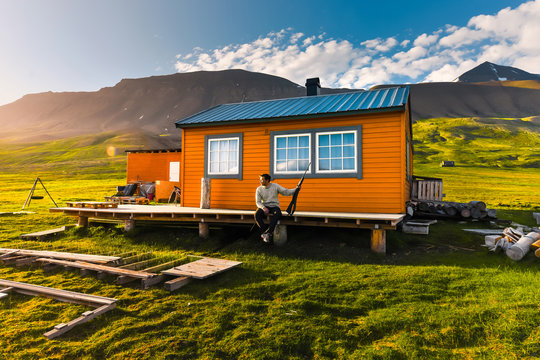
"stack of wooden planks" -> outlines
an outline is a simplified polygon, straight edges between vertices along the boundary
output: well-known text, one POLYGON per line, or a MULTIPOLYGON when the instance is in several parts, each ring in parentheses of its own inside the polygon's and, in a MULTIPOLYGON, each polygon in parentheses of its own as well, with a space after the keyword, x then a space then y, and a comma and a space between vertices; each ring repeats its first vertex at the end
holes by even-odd
POLYGON ((126 253, 127 257, 94 255, 54 251, 0 248, 0 260, 3 264, 21 266, 38 264, 43 266, 45 270, 61 267, 68 269, 79 269, 83 276, 94 272, 99 278, 107 275, 116 277, 116 283, 122 285, 140 280, 141 289, 147 289, 168 279, 175 278, 165 282, 164 288, 169 291, 173 291, 187 284, 193 279, 203 279, 220 273, 242 264, 241 262, 205 257, 189 263, 181 265, 184 261, 179 259, 156 264, 156 259, 152 258, 152 252, 140 254, 126 253))
POLYGON ((100 315, 115 308, 117 299, 79 293, 53 288, 6 280, 0 279, 0 286, 4 288, 0 290, 1 298, 7 296, 8 293, 13 291, 18 293, 35 296, 43 296, 56 299, 60 301, 85 305, 96 308, 94 310, 85 312, 79 317, 67 323, 62 323, 57 325, 51 330, 43 335, 48 339, 53 339, 65 333, 80 324, 87 322, 100 315))
POLYGON ((65 203, 69 206, 67 207, 86 208, 90 208, 94 209, 103 208, 116 208, 118 207, 118 203, 111 201, 102 202, 94 201, 83 201, 77 202, 71 201, 65 203))
POLYGON ((33 233, 25 234, 20 235, 20 238, 25 239, 33 239, 41 241, 48 237, 56 235, 63 233, 67 230, 75 226, 76 225, 66 225, 59 228, 52 229, 48 230, 45 230, 33 233))

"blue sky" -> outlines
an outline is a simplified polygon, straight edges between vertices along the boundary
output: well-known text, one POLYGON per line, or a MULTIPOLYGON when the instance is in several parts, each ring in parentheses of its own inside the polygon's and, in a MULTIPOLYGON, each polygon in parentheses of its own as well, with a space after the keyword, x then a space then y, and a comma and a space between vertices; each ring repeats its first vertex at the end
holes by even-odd
POLYGON ((503 65, 515 66, 534 73, 540 73, 540 0, 528 1, 474 0, 434 1, 310 1, 206 0, 190 1, 92 0, 0 0, 0 105, 14 101, 25 94, 49 91, 94 91, 107 86, 113 86, 123 78, 135 78, 189 71, 240 68, 282 76, 303 85, 305 78, 319 76, 324 87, 366 88, 379 83, 434 81, 451 81, 462 73, 486 60, 503 65))

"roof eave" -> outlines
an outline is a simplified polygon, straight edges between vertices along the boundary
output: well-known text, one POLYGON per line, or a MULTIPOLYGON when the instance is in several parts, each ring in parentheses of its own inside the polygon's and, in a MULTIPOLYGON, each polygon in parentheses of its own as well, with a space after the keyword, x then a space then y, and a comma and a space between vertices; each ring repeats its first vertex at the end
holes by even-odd
POLYGON ((184 124, 180 123, 175 124, 176 128, 200 127, 211 126, 235 124, 252 123, 276 121, 308 119, 330 117, 339 117, 355 115, 360 115, 372 113, 392 112, 399 111, 404 111, 406 104, 403 105, 380 109, 374 109, 350 111, 326 113, 292 116, 269 118, 262 118, 246 119, 226 121, 205 122, 184 124))

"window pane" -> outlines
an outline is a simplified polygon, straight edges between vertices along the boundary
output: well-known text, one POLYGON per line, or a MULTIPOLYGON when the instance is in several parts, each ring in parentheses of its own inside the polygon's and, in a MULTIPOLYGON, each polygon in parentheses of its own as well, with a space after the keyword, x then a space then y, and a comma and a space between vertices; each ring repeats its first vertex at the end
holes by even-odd
POLYGON ((287 164, 286 161, 277 161, 277 171, 284 171, 288 170, 286 168, 287 164))
POLYGON ((299 151, 299 159, 308 159, 309 157, 309 148, 300 148, 299 151))
POLYGON ((229 161, 236 161, 237 159, 237 155, 239 154, 235 151, 231 151, 230 153, 229 151, 229 161))
POLYGON ((309 137, 307 136, 300 136, 299 139, 299 146, 302 147, 309 147, 309 137))
POLYGON ((329 160, 319 160, 319 170, 330 170, 330 164, 329 160))
POLYGON ((210 152, 210 162, 216 162, 218 159, 218 153, 216 152, 210 152))
POLYGON ((276 152, 276 160, 286 160, 286 150, 284 149, 278 149, 276 152))
POLYGON ((222 172, 227 172, 227 162, 219 162, 219 170, 220 174, 222 172))
POLYGON ((355 143, 354 140, 354 133, 345 133, 347 134, 343 134, 343 144, 346 145, 350 145, 355 143))
POLYGON ((298 145, 297 137, 288 137, 288 142, 287 147, 289 148, 293 147, 297 147, 298 146, 297 143, 298 145))
POLYGON ((330 156, 330 148, 328 147, 320 147, 319 150, 319 157, 322 158, 329 158, 330 156))
POLYGON ((297 150, 296 148, 292 149, 289 148, 287 151, 287 158, 290 160, 296 160, 297 158, 297 150))
POLYGON ((342 170, 342 159, 332 159, 331 162, 331 169, 334 170, 342 170))
POLYGON ((238 140, 234 139, 236 140, 230 140, 229 146, 229 150, 233 151, 237 151, 238 145, 238 140))
POLYGON ((298 170, 302 171, 306 171, 307 167, 308 169, 309 161, 307 160, 300 160, 298 163, 298 170))
POLYGON ((329 135, 319 135, 319 146, 328 146, 329 144, 329 135))
POLYGON ((352 158, 347 158, 343 160, 343 169, 346 170, 354 170, 354 159, 352 158))
POLYGON ((217 173, 219 170, 219 163, 215 162, 212 162, 210 165, 210 172, 213 173, 217 173))
POLYGON ((342 139, 341 134, 331 134, 331 145, 341 145, 342 143, 342 139))
POLYGON ((238 165, 236 161, 233 161, 229 163, 229 171, 234 173, 238 172, 238 165))
POLYGON ((289 160, 287 163, 287 171, 297 171, 298 169, 298 161, 296 160, 289 160))
POLYGON ((220 140, 219 143, 219 147, 220 151, 224 151, 228 150, 228 140, 220 140))
POLYGON ((346 157, 353 157, 355 156, 354 151, 354 146, 344 146, 343 149, 343 156, 346 157))
POLYGON ((217 141, 210 141, 210 151, 217 151, 218 149, 218 145, 219 145, 217 141))
POLYGON ((341 158, 342 156, 342 148, 339 146, 332 146, 331 149, 331 158, 333 159, 337 158, 341 158))
POLYGON ((284 137, 278 137, 277 140, 277 148, 286 148, 286 143, 287 139, 284 137))

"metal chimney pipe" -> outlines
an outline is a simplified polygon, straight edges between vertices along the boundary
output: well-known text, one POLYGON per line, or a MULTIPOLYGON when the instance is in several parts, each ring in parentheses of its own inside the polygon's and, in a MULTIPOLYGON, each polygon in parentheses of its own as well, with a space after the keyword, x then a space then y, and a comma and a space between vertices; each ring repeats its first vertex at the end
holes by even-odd
POLYGON ((306 80, 306 85, 305 83, 307 94, 307 96, 315 96, 320 94, 320 87, 321 89, 319 77, 315 78, 310 78, 306 80))

